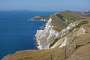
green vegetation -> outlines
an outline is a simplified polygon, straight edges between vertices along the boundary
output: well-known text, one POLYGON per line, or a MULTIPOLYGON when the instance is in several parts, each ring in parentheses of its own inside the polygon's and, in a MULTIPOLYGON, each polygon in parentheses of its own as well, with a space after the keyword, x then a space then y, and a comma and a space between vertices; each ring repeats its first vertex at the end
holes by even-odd
POLYGON ((64 15, 63 16, 64 21, 65 20, 66 25, 68 25, 68 24, 73 22, 77 20, 80 20, 80 14, 72 12, 64 12, 60 14, 64 15))
POLYGON ((64 28, 68 26, 68 24, 73 23, 75 21, 80 20, 80 16, 82 16, 78 13, 70 12, 64 12, 56 14, 53 16, 51 16, 52 20, 52 22, 51 22, 54 27, 53 28, 54 30, 59 31, 60 31, 64 28))

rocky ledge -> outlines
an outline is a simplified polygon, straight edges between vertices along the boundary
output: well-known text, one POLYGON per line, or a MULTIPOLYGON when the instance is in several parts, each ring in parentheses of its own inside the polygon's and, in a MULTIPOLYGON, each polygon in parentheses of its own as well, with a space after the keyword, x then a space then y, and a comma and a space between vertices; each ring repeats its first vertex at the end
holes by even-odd
POLYGON ((36 35, 36 39, 38 50, 32 50, 34 51, 29 50, 27 51, 23 51, 17 52, 13 54, 5 56, 2 60, 90 60, 90 51, 89 53, 90 49, 90 16, 86 16, 81 14, 82 13, 72 12, 60 12, 62 13, 57 13, 51 16, 50 17, 45 26, 44 29, 38 30, 37 31, 35 37, 36 35))

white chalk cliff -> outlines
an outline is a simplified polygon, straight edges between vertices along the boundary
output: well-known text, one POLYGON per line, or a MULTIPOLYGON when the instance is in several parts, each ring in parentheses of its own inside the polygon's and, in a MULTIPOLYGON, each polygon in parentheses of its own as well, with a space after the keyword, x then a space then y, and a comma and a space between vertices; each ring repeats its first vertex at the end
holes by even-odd
POLYGON ((47 23, 44 29, 45 30, 37 30, 37 32, 35 36, 36 36, 36 38, 39 50, 40 49, 48 49, 50 45, 50 39, 55 39, 59 36, 59 32, 56 31, 52 29, 53 26, 51 24, 52 19, 50 18, 47 23))
POLYGON ((39 49, 46 49, 60 47, 58 48, 63 47, 64 47, 69 44, 69 39, 70 41, 74 39, 74 38, 75 37, 79 35, 80 35, 80 33, 81 31, 81 35, 82 34, 85 33, 86 30, 85 30, 83 26, 81 28, 81 25, 83 25, 85 21, 81 20, 83 21, 79 20, 74 20, 72 23, 72 20, 68 20, 65 18, 64 17, 65 20, 62 20, 59 15, 59 18, 58 15, 53 15, 55 16, 51 16, 47 22, 44 28, 45 29, 37 30, 35 37, 36 37, 37 47, 39 49), (70 34, 71 34, 74 33, 74 35, 73 37, 73 34, 71 39, 70 34), (70 21, 68 24, 66 23, 69 21, 70 21), (78 33, 76 32, 80 31, 79 33, 78 33), (59 32, 58 30, 59 28, 59 32), (58 26, 59 25, 61 26, 58 26))

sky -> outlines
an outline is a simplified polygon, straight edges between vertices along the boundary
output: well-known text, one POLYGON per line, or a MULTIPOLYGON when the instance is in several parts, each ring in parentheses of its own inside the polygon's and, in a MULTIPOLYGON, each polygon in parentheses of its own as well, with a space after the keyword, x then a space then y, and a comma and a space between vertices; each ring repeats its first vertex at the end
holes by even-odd
POLYGON ((90 0, 0 0, 0 11, 6 11, 19 10, 26 10, 39 11, 58 11, 62 10, 60 11, 65 10, 78 10, 76 11, 80 10, 84 10, 82 11, 86 10, 90 10, 90 6, 89 8, 90 4, 90 0))

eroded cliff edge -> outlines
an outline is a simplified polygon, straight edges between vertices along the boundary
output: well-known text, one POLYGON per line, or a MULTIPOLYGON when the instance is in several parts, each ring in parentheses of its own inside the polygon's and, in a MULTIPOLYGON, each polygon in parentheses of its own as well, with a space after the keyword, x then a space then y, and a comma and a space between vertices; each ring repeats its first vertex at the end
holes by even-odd
POLYGON ((36 46, 40 49, 46 49, 58 47, 62 47, 66 46, 67 42, 67 40, 70 40, 72 38, 70 37, 69 36, 71 33, 72 35, 72 37, 75 37, 73 35, 77 36, 78 35, 75 35, 80 33, 74 33, 79 31, 76 31, 80 29, 82 33, 82 34, 86 31, 83 25, 88 23, 86 22, 88 21, 85 21, 83 17, 85 17, 79 14, 81 13, 67 12, 61 12, 63 13, 59 13, 52 15, 54 16, 50 16, 46 24, 44 29, 38 30, 37 31, 36 36, 35 34, 36 38, 36 41, 38 46, 36 46))
POLYGON ((90 60, 90 51, 89 53, 90 47, 90 23, 89 19, 90 21, 90 16, 82 15, 81 13, 75 12, 60 12, 62 13, 57 13, 49 17, 45 26, 44 29, 38 30, 37 31, 36 36, 35 34, 36 38, 37 46, 39 50, 29 51, 30 50, 26 51, 23 51, 17 52, 13 54, 7 56, 2 59, 3 60, 90 60))

